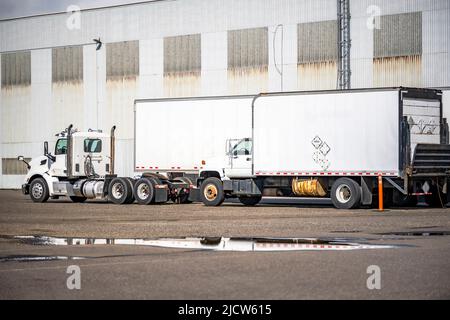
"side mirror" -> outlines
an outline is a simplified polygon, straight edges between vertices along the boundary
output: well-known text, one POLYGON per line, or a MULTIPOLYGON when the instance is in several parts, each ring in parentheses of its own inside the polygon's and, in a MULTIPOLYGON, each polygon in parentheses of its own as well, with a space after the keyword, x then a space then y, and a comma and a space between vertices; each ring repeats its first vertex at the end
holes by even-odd
POLYGON ((24 162, 27 166, 28 169, 32 168, 31 167, 28 162, 27 162, 23 156, 19 156, 18 155, 17 160, 20 161, 24 162))
POLYGON ((45 156, 50 159, 50 160, 54 162, 55 160, 56 162, 56 157, 50 154, 49 155, 48 148, 48 143, 46 140, 44 143, 44 156, 45 156))
POLYGON ((234 156, 238 156, 238 150, 234 150, 233 153, 234 156))

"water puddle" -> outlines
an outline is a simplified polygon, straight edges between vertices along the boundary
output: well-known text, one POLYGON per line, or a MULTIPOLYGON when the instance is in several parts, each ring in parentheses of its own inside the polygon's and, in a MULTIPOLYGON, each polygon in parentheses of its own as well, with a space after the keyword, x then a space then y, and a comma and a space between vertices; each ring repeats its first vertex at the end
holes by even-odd
POLYGON ((33 262, 48 261, 69 260, 80 260, 85 259, 84 257, 80 257, 58 256, 43 256, 23 255, 19 256, 15 255, 17 256, 12 256, 0 257, 0 262, 33 262))
POLYGON ((68 246, 101 245, 118 245, 141 246, 186 249, 192 249, 218 251, 241 251, 245 252, 254 251, 329 251, 336 250, 340 251, 355 250, 378 249, 387 249, 400 247, 399 245, 381 244, 372 244, 367 242, 367 239, 335 238, 284 238, 262 237, 195 237, 173 238, 141 239, 126 239, 90 238, 66 238, 42 236, 25 236, 3 237, 0 238, 4 238, 13 239, 22 243, 31 245, 68 246))
POLYGON ((378 235, 397 236, 410 236, 419 237, 438 236, 446 236, 450 235, 450 231, 421 231, 417 230, 418 231, 393 232, 385 233, 381 233, 378 235))

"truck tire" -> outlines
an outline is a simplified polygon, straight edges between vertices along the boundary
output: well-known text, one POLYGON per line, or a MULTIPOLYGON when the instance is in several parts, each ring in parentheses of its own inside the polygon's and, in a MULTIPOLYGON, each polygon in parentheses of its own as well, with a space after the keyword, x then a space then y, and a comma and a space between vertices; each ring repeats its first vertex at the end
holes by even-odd
POLYGON ((200 196, 201 201, 207 206, 220 206, 223 202, 225 197, 223 187, 222 181, 219 179, 214 177, 210 177, 203 181, 201 185, 200 196))
POLYGON ((30 197, 32 201, 38 203, 42 203, 46 202, 49 198, 49 190, 46 182, 45 179, 41 178, 36 178, 31 182, 29 190, 30 197))
POLYGON ((239 200, 243 205, 248 206, 254 206, 258 204, 261 201, 262 197, 239 197, 239 200))
POLYGON ((130 182, 125 178, 114 178, 109 185, 108 190, 108 199, 112 202, 116 204, 126 204, 129 200, 132 195, 132 191, 130 182))
POLYGON ((334 206, 339 209, 354 209, 359 207, 361 203, 361 189, 359 185, 353 180, 349 178, 340 178, 334 182, 331 191, 331 199, 334 206))
POLYGON ((141 178, 135 183, 134 188, 134 196, 137 202, 142 205, 148 205, 155 202, 155 189, 156 181, 152 178, 141 178))
MULTIPOLYGON (((189 204, 193 202, 191 201, 189 201, 189 193, 187 194, 183 194, 185 195, 180 196, 177 203, 182 204, 189 204)), ((178 182, 188 183, 189 185, 193 185, 193 182, 187 177, 178 177, 173 180, 175 181, 180 181, 178 182)))
POLYGON ((70 196, 70 200, 71 198, 72 202, 77 203, 82 203, 86 201, 88 199, 85 197, 80 197, 74 196, 70 196))
POLYGON ((131 178, 127 177, 125 179, 127 180, 131 189, 131 193, 129 197, 126 201, 125 204, 130 204, 134 203, 135 199, 133 191, 135 182, 135 180, 131 178))

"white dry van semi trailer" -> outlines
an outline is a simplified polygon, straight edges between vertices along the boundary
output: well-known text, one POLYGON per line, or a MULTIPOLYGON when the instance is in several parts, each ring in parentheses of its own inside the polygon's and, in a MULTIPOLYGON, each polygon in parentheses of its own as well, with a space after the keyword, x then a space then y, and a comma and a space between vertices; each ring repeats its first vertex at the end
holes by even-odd
POLYGON ((406 88, 384 88, 340 91, 327 91, 259 94, 252 102, 251 136, 245 136, 236 144, 226 141, 227 151, 221 162, 206 160, 206 164, 200 171, 198 182, 202 203, 212 206, 220 205, 227 197, 237 197, 246 205, 255 205, 266 195, 292 197, 301 196, 330 197, 336 208, 356 208, 362 205, 371 205, 377 195, 376 189, 378 176, 384 179, 386 203, 394 202, 400 205, 413 205, 419 195, 423 195, 430 205, 442 205, 449 201, 450 154, 448 122, 442 116, 442 92, 438 90, 406 88))

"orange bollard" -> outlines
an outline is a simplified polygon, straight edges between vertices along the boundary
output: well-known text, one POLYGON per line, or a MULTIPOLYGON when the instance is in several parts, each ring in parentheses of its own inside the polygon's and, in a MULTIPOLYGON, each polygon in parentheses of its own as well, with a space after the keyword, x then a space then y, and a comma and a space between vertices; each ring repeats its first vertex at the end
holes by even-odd
POLYGON ((383 185, 382 176, 380 175, 378 175, 378 188, 379 202, 379 206, 378 211, 382 212, 383 210, 384 212, 383 199, 383 185))

